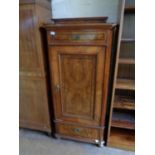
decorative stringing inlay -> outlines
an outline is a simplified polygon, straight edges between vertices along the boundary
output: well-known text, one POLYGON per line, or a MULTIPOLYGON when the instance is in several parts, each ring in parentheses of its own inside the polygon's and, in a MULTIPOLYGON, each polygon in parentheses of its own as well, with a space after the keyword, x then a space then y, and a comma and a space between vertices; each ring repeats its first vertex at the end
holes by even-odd
POLYGON ((68 40, 69 41, 98 41, 103 40, 101 41, 106 41, 106 33, 104 32, 86 32, 80 33, 76 32, 72 33, 73 32, 67 33, 63 33, 63 31, 60 35, 60 33, 57 33, 51 37, 55 40, 62 41, 68 40))
POLYGON ((95 78, 96 64, 96 56, 94 55, 79 55, 73 54, 74 55, 61 54, 60 57, 61 65, 60 69, 61 75, 61 100, 63 103, 63 113, 65 114, 72 115, 75 117, 80 117, 82 116, 91 119, 93 118, 95 99, 95 82, 96 76, 95 78))

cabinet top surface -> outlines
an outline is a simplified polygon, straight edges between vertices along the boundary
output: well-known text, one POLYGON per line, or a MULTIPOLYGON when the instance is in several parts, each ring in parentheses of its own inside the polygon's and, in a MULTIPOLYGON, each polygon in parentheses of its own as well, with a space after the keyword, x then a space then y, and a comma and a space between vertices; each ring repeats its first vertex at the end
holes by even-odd
POLYGON ((106 23, 106 22, 108 18, 109 17, 89 17, 87 18, 72 18, 56 19, 52 19, 52 20, 48 22, 43 24, 43 27, 47 29, 53 28, 70 27, 83 28, 81 27, 85 28, 87 27, 90 28, 105 28, 110 29, 114 28, 117 24, 111 23, 106 23))

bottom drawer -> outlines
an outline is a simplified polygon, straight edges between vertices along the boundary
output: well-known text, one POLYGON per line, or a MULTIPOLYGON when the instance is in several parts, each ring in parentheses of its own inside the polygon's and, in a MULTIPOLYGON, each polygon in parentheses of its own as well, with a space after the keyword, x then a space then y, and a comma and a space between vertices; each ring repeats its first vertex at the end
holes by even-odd
POLYGON ((94 141, 94 143, 96 139, 99 139, 100 131, 100 129, 90 128, 73 125, 63 124, 56 124, 56 128, 57 134, 58 134, 74 138, 81 138, 90 139, 94 141))

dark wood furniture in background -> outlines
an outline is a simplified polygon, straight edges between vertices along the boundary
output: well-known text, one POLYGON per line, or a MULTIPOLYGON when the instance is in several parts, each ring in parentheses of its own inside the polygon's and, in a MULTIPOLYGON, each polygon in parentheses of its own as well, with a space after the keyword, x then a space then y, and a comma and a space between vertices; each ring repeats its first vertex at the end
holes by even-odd
POLYGON ((112 54, 114 54, 114 50, 112 53, 112 45, 115 37, 116 29, 117 28, 115 24, 109 24, 105 23, 105 18, 97 18, 96 21, 92 18, 94 20, 88 19, 81 19, 81 22, 78 18, 78 23, 75 19, 63 20, 53 20, 53 23, 45 24, 44 26, 47 31, 47 36, 49 49, 48 53, 49 57, 49 62, 51 78, 51 86, 53 95, 54 113, 54 121, 56 129, 55 134, 58 137, 66 138, 98 144, 102 146, 104 142, 104 138, 105 120, 107 101, 108 93, 108 87, 110 75, 110 65, 112 61, 112 54))
POLYGON ((118 51, 116 61, 115 74, 114 79, 113 92, 111 104, 110 116, 109 123, 109 127, 107 141, 107 145, 109 146, 126 149, 129 150, 134 150, 135 148, 135 59, 135 5, 135 1, 133 0, 126 0, 123 8, 122 17, 122 22, 120 26, 120 36, 119 41, 118 41, 120 45, 118 51))
POLYGON ((19 115, 20 123, 20 127, 38 130, 45 131, 50 133, 51 131, 50 120, 48 106, 47 90, 46 77, 46 72, 44 64, 43 48, 41 40, 41 37, 39 29, 40 26, 46 19, 51 17, 50 1, 46 0, 19 0, 19 23, 20 43, 19 41, 20 48, 19 52, 20 56, 20 108, 20 117, 19 115))

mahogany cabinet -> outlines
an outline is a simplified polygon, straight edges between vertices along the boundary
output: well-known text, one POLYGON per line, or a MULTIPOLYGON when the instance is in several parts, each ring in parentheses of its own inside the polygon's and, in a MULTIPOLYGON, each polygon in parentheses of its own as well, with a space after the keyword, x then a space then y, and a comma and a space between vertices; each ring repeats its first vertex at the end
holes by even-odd
POLYGON ((110 73, 111 60, 112 56, 112 46, 114 38, 115 38, 116 26, 115 24, 111 24, 105 23, 105 19, 99 18, 95 19, 94 18, 90 19, 70 19, 54 20, 50 23, 44 25, 47 32, 48 48, 48 52, 51 84, 53 100, 54 112, 55 136, 65 138, 99 144, 101 147, 104 143, 105 121, 108 93, 110 73))
POLYGON ((20 70, 19 68, 20 74, 20 103, 19 107, 20 115, 19 113, 20 127, 44 131, 51 133, 51 129, 48 105, 46 77, 46 72, 44 64, 44 50, 42 45, 40 32, 39 28, 43 21, 50 17, 51 12, 50 7, 50 2, 47 0, 41 1, 43 0, 20 0, 19 3, 19 48, 20 70))

